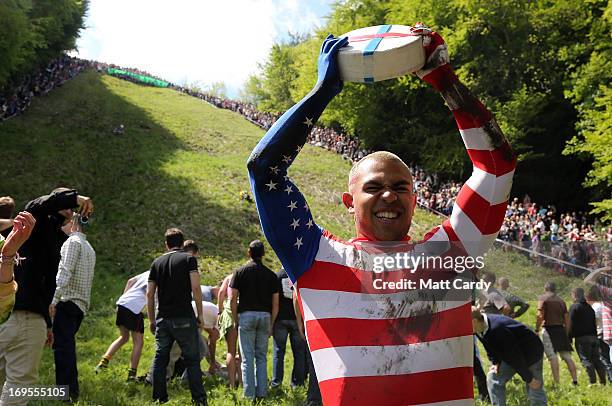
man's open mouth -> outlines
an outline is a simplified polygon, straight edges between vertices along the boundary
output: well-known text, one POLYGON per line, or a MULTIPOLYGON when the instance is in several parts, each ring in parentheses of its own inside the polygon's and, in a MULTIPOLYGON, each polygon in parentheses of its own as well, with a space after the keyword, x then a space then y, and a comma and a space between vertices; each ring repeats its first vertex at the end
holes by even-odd
POLYGON ((375 212, 375 216, 380 219, 394 219, 400 216, 398 212, 386 211, 381 211, 376 213, 375 212))

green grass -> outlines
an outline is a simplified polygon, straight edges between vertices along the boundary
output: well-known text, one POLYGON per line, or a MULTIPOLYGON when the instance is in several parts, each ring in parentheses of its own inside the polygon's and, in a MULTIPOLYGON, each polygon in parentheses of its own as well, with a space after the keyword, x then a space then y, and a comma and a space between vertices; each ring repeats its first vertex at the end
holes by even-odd
MULTIPOLYGON (((170 90, 144 87, 88 71, 49 95, 35 100, 32 106, 23 116, 0 124, 0 136, 3 148, 3 164, 0 168, 0 194, 13 196, 19 205, 58 186, 70 186, 93 198, 97 210, 88 236, 98 254, 91 309, 85 318, 78 335, 78 350, 82 405, 142 405, 150 403, 152 389, 125 383, 130 348, 129 344, 116 355, 105 374, 94 375, 93 367, 117 333, 114 323, 115 301, 122 291, 127 278, 147 269, 152 259, 163 251, 163 234, 166 228, 176 226, 198 242, 202 250, 200 264, 203 282, 215 283, 245 261, 246 244, 253 239, 262 237, 254 204, 239 200, 239 191, 249 189, 245 163, 251 150, 263 134, 262 130, 230 111, 217 109, 199 100, 170 90), (111 129, 120 124, 125 124, 125 135, 113 135, 111 129)), ((307 197, 317 222, 338 236, 346 238, 353 236, 353 223, 340 201, 350 164, 332 153, 308 145, 299 156, 290 173, 307 197)), ((569 290, 580 282, 533 266, 521 256, 494 250, 487 257, 487 267, 501 276, 509 277, 516 293, 531 301, 533 307, 522 319, 530 325, 534 324, 535 299, 548 279, 557 280, 562 296, 568 299, 569 290)), ((580 369, 580 387, 572 389, 566 370, 562 376, 564 384, 558 391, 551 391, 550 369, 545 365, 547 387, 552 405, 605 405, 612 396, 612 389, 586 388, 586 374, 580 369)), ((222 382, 209 380, 207 386, 212 405, 248 404, 240 400, 240 392, 231 392, 222 382)), ((284 385, 283 392, 274 392, 264 404, 299 405, 305 400, 304 388, 293 391, 284 385)), ((417 210, 412 231, 414 237, 419 238, 440 219, 417 210)), ((52 352, 46 349, 40 369, 40 383, 51 384, 55 381, 52 352)), ((174 383, 169 387, 170 405, 189 404, 190 392, 174 383)), ((150 366, 154 349, 153 337, 147 332, 139 373, 144 373, 150 366)), ((518 379, 509 385, 509 404, 518 405, 527 402, 518 379)), ((267 255, 267 264, 275 270, 280 265, 274 255, 267 255)), ((225 348, 221 342, 217 352, 219 360, 225 348)), ((288 372, 291 364, 290 350, 286 362, 288 372)))

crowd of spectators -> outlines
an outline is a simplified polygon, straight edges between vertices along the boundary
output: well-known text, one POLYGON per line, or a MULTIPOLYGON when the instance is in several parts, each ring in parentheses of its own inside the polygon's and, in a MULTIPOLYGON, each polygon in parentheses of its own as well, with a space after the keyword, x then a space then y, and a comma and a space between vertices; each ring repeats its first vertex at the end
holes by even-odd
POLYGON ((66 55, 63 55, 50 62, 47 66, 36 73, 25 76, 20 83, 9 90, 0 91, 0 122, 21 114, 24 110, 28 108, 35 96, 45 95, 51 90, 61 85, 66 81, 74 77, 84 69, 89 66, 88 62, 77 58, 73 58, 66 55))
MULTIPOLYGON (((362 158, 370 152, 366 149, 362 147, 358 138, 348 136, 334 129, 315 125, 310 133, 308 137, 308 142, 312 145, 324 148, 339 154, 345 159, 354 162, 362 158)), ((260 127, 266 130, 272 126, 279 116, 268 112, 264 112, 260 111, 252 104, 237 100, 233 100, 219 97, 196 90, 178 86, 172 86, 177 90, 201 99, 219 108, 228 109, 238 113, 260 127)))
MULTIPOLYGON (((508 206, 499 237, 502 241, 529 251, 529 255, 540 265, 552 265, 561 272, 575 274, 586 272, 581 267, 593 269, 606 264, 611 258, 612 228, 600 229, 590 222, 584 212, 557 213, 555 206, 542 206, 535 203, 527 195, 520 201, 515 197, 508 206), (573 267, 553 259, 555 258, 580 267, 573 267)), ((146 71, 93 61, 89 61, 64 56, 53 61, 43 70, 37 74, 26 77, 18 87, 7 96, 0 96, 0 121, 21 113, 30 103, 33 96, 47 93, 89 66, 103 73, 110 67, 124 70, 162 80, 146 71)), ((416 165, 411 165, 419 205, 437 214, 449 216, 462 183, 454 181, 441 181, 436 174, 428 173, 416 165)), ((372 151, 363 146, 357 137, 347 135, 335 129, 314 125, 307 141, 312 145, 332 151, 352 162, 356 162, 372 151)), ((257 110, 255 105, 245 102, 216 96, 197 89, 170 84, 173 89, 205 101, 217 107, 234 111, 265 130, 269 129, 279 116, 272 113, 257 110)), ((127 76, 123 79, 134 81, 132 77, 127 76)))
MULTIPOLYGON (((612 227, 602 228, 589 220, 585 212, 577 211, 559 213, 553 204, 544 206, 531 201, 530 196, 526 195, 521 201, 517 196, 509 202, 498 238, 505 243, 503 248, 509 250, 514 248, 532 258, 538 265, 551 267, 562 273, 578 276, 596 268, 607 265, 612 259, 612 227)), ((449 216, 462 183, 453 181, 439 182, 436 175, 428 174, 416 165, 411 168, 415 181, 418 205, 440 215, 449 216)))
POLYGON ((612 227, 598 229, 596 225, 590 222, 584 212, 573 212, 558 213, 553 205, 541 206, 536 203, 531 202, 529 196, 525 196, 522 202, 516 197, 509 203, 499 237, 502 240, 532 251, 531 256, 540 265, 551 265, 560 272, 578 275, 588 272, 583 268, 594 269, 606 265, 612 258, 612 227), (555 258, 564 262, 555 261, 555 258))

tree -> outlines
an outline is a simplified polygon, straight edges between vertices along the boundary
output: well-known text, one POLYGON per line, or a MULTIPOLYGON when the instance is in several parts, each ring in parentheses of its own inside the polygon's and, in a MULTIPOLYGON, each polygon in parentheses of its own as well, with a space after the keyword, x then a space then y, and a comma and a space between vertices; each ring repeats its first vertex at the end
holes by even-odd
POLYGON ((217 81, 207 85, 205 89, 205 92, 216 97, 223 98, 223 99, 227 98, 227 87, 225 83, 221 81, 217 81))
POLYGON ((30 35, 29 28, 29 21, 26 12, 27 10, 23 8, 14 0, 7 0, 0 3, 0 89, 25 61, 28 58, 26 44, 29 40, 30 35))
POLYGON ((593 214, 601 214, 604 221, 612 222, 612 87, 602 85, 599 92, 600 95, 595 98, 593 107, 584 112, 581 121, 584 126, 581 137, 575 137, 569 142, 564 154, 585 154, 593 158, 593 164, 585 181, 585 186, 592 187, 600 186, 600 196, 603 200, 591 203, 595 207, 593 214))
POLYGON ((88 0, 4 0, 0 5, 0 89, 8 85, 12 80, 44 65, 64 51, 74 49, 79 32, 83 27, 83 20, 88 7, 88 0))
MULTIPOLYGON (((602 183, 588 189, 582 184, 594 158, 579 159, 563 152, 567 142, 577 135, 584 140, 583 128, 598 128, 590 120, 602 120, 602 109, 594 102, 600 95, 601 84, 609 84, 612 78, 610 29, 610 6, 608 0, 542 0, 537 2, 520 0, 348 0, 335 3, 324 27, 310 39, 273 48, 257 82, 251 83, 258 93, 258 106, 281 113, 303 97, 315 84, 317 72, 316 60, 322 40, 329 32, 339 35, 357 28, 381 24, 408 24, 423 20, 444 37, 451 51, 451 62, 461 80, 491 109, 519 156, 513 191, 514 196, 528 193, 541 204, 554 203, 559 210, 586 207, 586 202, 602 198, 602 183)), ((333 100, 320 119, 325 125, 341 127, 347 133, 358 136, 370 148, 391 150, 407 160, 446 177, 463 178, 471 168, 452 118, 437 94, 413 76, 408 76, 371 84, 345 83, 344 90, 333 100)), ((578 157, 592 156, 581 150, 578 157)))

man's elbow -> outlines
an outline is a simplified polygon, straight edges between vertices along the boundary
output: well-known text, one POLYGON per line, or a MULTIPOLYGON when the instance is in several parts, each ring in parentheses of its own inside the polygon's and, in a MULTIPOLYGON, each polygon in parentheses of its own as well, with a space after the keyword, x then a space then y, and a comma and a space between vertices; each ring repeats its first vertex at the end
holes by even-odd
POLYGON ((264 160, 261 156, 261 152, 257 146, 252 152, 249 157, 247 161, 247 169, 251 179, 256 179, 262 176, 266 176, 266 166, 264 160))

